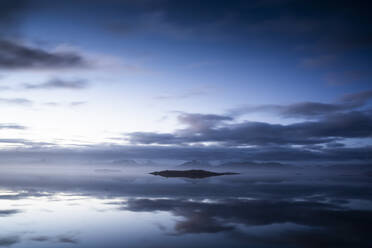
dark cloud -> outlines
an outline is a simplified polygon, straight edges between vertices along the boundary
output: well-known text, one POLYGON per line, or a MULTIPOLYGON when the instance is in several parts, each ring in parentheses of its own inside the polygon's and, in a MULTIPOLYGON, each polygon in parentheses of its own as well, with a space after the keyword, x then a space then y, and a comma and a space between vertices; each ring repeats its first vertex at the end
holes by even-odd
POLYGON ((138 144, 152 144, 156 143, 161 144, 180 144, 185 143, 184 136, 193 133, 200 134, 205 131, 209 130, 226 121, 230 121, 233 119, 228 116, 215 115, 211 114, 195 114, 181 113, 177 118, 180 123, 188 127, 185 129, 179 130, 179 133, 182 133, 182 135, 178 137, 173 134, 166 134, 146 132, 137 132, 131 133, 129 139, 131 143, 138 144), (157 140, 157 142, 153 141, 157 140))
POLYGON ((346 70, 343 72, 330 72, 326 74, 325 79, 328 84, 334 86, 338 86, 357 83, 364 83, 365 85, 369 85, 370 80, 372 76, 372 73, 367 70, 346 70))
POLYGON ((15 1, 5 0, 0 2, 0 69, 61 69, 83 67, 88 66, 88 63, 83 56, 75 52, 58 52, 48 51, 41 48, 34 47, 22 42, 21 27, 24 23, 26 16, 36 9, 42 7, 42 2, 22 0, 13 0, 15 1))
POLYGON ((296 103, 288 105, 277 105, 273 104, 269 105, 249 106, 245 106, 233 109, 228 112, 233 116, 237 116, 257 112, 267 112, 276 113, 284 117, 289 117, 312 118, 317 117, 329 114, 338 113, 357 109, 362 107, 366 105, 368 101, 372 99, 372 91, 368 90, 369 91, 358 92, 360 93, 349 94, 344 96, 334 103, 308 102, 304 102, 296 103))
MULTIPOLYGON (((19 192, 12 194, 4 194, 0 196, 0 200, 18 200, 27 198, 32 197, 42 197, 49 196, 49 193, 44 192, 40 192, 33 190, 27 189, 29 190, 24 190, 23 192, 19 192)), ((15 210, 4 210, 4 216, 9 215, 20 213, 22 211, 18 210, 14 209, 15 210)))
MULTIPOLYGON (((206 1, 196 0, 189 1, 183 0, 177 2, 167 0, 163 1, 118 2, 113 0, 114 9, 112 19, 106 19, 103 25, 107 31, 124 36, 137 35, 152 37, 162 36, 168 38, 180 40, 196 40, 200 42, 220 42, 222 49, 235 48, 252 56, 252 51, 260 52, 263 57, 272 56, 280 65, 281 61, 285 61, 294 59, 309 70, 324 71, 327 75, 326 82, 337 80, 336 85, 344 81, 361 83, 360 78, 350 74, 346 80, 344 71, 352 71, 365 70, 372 53, 372 18, 367 10, 372 7, 370 1, 358 0, 353 2, 346 0, 337 1, 331 0, 316 0, 311 2, 304 0, 289 0, 267 1, 263 0, 245 1, 241 0, 225 1, 214 1, 213 5, 206 1), (350 61, 354 61, 351 66, 350 61)), ((372 78, 369 74, 363 81, 367 86, 372 78)), ((106 13, 101 13, 104 17, 106 13)))
POLYGON ((70 68, 83 67, 88 65, 84 58, 80 55, 76 53, 70 52, 51 52, 37 48, 31 47, 14 41, 6 40, 1 39, 0 42, 0 69, 59 69, 70 68))
POLYGON ((277 113, 284 117, 318 117, 316 116, 332 113, 339 112, 354 108, 354 106, 347 105, 343 104, 333 104, 314 102, 303 102, 287 105, 274 105, 276 104, 269 105, 251 106, 247 106, 236 108, 229 111, 234 116, 258 112, 266 112, 277 113))
MULTIPOLYGON (((130 159, 140 159, 203 160, 226 160, 233 159, 246 161, 279 162, 295 161, 299 163, 369 163, 371 159, 369 155, 371 147, 367 145, 350 148, 350 144, 360 141, 365 142, 372 138, 372 111, 366 107, 372 95, 371 91, 365 91, 359 93, 346 95, 340 98, 336 103, 328 104, 317 103, 282 106, 281 111, 296 116, 316 116, 311 120, 301 121, 290 124, 275 124, 263 122, 243 121, 238 121, 231 115, 204 114, 179 112, 177 120, 183 127, 171 133, 143 132, 126 133, 124 139, 129 140, 129 145, 84 145, 71 149, 62 148, 53 143, 32 141, 23 139, 1 139, 0 143, 17 144, 17 155, 10 149, 1 154, 4 158, 16 161, 16 156, 33 160, 38 157, 45 157, 54 160, 63 160, 67 157, 72 160, 120 161, 130 159), (40 149, 48 147, 46 151, 40 149), (32 152, 28 151, 31 146, 32 152)), ((10 128, 21 128, 17 126, 3 126, 10 128)))
POLYGON ((0 34, 1 36, 8 35, 6 36, 13 35, 17 35, 17 30, 21 20, 22 20, 25 13, 24 13, 26 9, 28 4, 26 0, 5 0, 0 2, 0 34))
POLYGON ((222 37, 238 38, 245 41, 255 39, 274 45, 273 41, 279 45, 298 43, 309 44, 324 49, 341 50, 365 47, 371 47, 370 27, 372 22, 368 10, 371 6, 370 2, 359 0, 351 2, 346 0, 338 1, 329 0, 325 1, 318 0, 309 2, 304 0, 297 1, 293 0, 273 1, 256 0, 247 2, 247 1, 236 0, 227 2, 222 0, 216 1, 212 5, 208 2, 197 0, 176 2, 167 0, 163 1, 140 1, 135 3, 126 1, 119 2, 115 1, 111 2, 118 12, 122 12, 121 19, 112 22, 107 27, 110 31, 127 35, 134 32, 160 33, 180 37, 211 36, 215 38, 222 37))
POLYGON ((134 132, 129 134, 129 139, 130 143, 135 144, 155 144, 153 143, 160 144, 180 144, 184 143, 184 141, 182 137, 176 137, 172 134, 167 134, 148 132, 134 132))
POLYGON ((215 127, 222 122, 227 121, 231 121, 232 119, 231 117, 227 116, 208 114, 195 114, 183 113, 178 116, 178 121, 182 124, 186 125, 193 131, 197 132, 201 131, 215 127))
POLYGON ((364 138, 371 137, 372 133, 372 117, 371 112, 367 112, 353 111, 353 112, 328 115, 316 121, 310 121, 302 122, 286 125, 247 121, 236 124, 225 124, 221 121, 232 119, 230 117, 187 114, 180 115, 179 119, 181 123, 188 125, 187 128, 179 130, 174 133, 163 134, 159 133, 143 132, 128 133, 128 140, 134 144, 175 144, 182 145, 205 142, 217 142, 227 146, 248 145, 296 145, 319 144, 332 142, 339 139, 352 138, 364 138))
POLYGON ((88 83, 84 80, 65 80, 57 78, 54 78, 44 83, 38 84, 25 84, 23 85, 25 89, 33 90, 36 89, 44 89, 48 90, 59 89, 64 89, 79 90, 84 89, 88 87, 88 83))
POLYGON ((361 106, 365 104, 370 100, 372 99, 372 90, 367 90, 369 91, 365 91, 357 93, 352 94, 348 94, 342 97, 341 100, 344 102, 349 103, 355 106, 361 106))

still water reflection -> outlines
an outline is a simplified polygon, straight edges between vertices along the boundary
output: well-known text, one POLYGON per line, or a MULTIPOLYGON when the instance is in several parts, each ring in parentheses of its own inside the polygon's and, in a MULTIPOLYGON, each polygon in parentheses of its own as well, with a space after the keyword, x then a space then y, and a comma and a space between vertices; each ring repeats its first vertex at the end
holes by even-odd
POLYGON ((353 172, 319 172, 289 171, 284 172, 266 171, 250 171, 243 174, 204 179, 167 179, 145 174, 129 174, 119 171, 101 173, 92 171, 78 176, 55 174, 24 174, 8 172, 2 175, 0 186, 0 246, 23 247, 225 247, 371 247, 370 234, 372 227, 372 187, 370 174, 361 171, 353 172))

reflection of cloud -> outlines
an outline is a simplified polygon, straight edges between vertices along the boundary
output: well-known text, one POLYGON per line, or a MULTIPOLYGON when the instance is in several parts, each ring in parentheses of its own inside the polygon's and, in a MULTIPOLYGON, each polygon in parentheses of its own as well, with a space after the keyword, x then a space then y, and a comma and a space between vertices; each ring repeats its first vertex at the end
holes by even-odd
POLYGON ((296 239, 299 247, 315 247, 322 243, 338 245, 340 247, 350 247, 354 246, 363 247, 368 247, 369 241, 369 231, 372 227, 372 211, 362 211, 343 208, 335 204, 307 201, 284 201, 262 200, 247 200, 227 199, 215 202, 192 201, 180 199, 130 199, 121 209, 139 212, 168 211, 177 216, 183 217, 184 219, 176 221, 175 230, 176 234, 195 233, 204 233, 227 232, 231 235, 237 235, 245 240, 258 241, 262 244, 273 244, 276 242, 287 245, 296 239), (269 231, 256 235, 244 231, 237 226, 242 225, 253 227, 256 226, 271 226, 275 224, 287 224, 288 222, 299 226, 303 226, 308 228, 296 228, 292 232, 281 231, 279 237, 277 232, 273 233, 269 231), (343 233, 356 238, 346 240, 339 235, 343 233), (313 242, 308 243, 311 239, 313 242))
POLYGON ((75 236, 74 234, 64 234, 55 237, 43 236, 37 236, 30 238, 30 240, 38 242, 51 242, 64 243, 75 244, 79 243, 79 241, 75 236))
POLYGON ((32 237, 31 240, 39 242, 43 242, 50 241, 50 238, 46 236, 38 236, 36 237, 32 237))
POLYGON ((61 235, 57 237, 57 242, 64 243, 76 244, 80 242, 79 241, 74 235, 61 235))
POLYGON ((20 240, 19 236, 10 236, 8 237, 0 237, 0 246, 10 246, 20 242, 20 240))
POLYGON ((5 217, 7 216, 16 214, 21 212, 20 210, 12 209, 8 210, 0 210, 0 217, 5 217))
MULTIPOLYGON (((40 180, 40 175, 28 176, 26 181, 18 172, 16 180, 20 181, 12 184, 8 175, 3 175, 0 182, 7 187, 14 185, 24 197, 35 195, 44 196, 48 193, 39 193, 35 190, 28 192, 20 189, 40 188, 40 192, 66 192, 62 194, 52 193, 46 200, 62 201, 66 207, 71 200, 87 201, 81 198, 81 194, 99 199, 100 204, 110 204, 110 212, 113 206, 125 211, 142 212, 152 213, 158 211, 168 212, 177 217, 170 220, 175 220, 175 224, 171 229, 167 228, 163 229, 167 234, 174 235, 209 233, 217 233, 239 241, 253 243, 252 247, 281 245, 288 246, 296 239, 296 247, 318 247, 325 243, 329 247, 364 247, 368 247, 367 230, 372 228, 372 212, 370 208, 363 209, 352 206, 353 199, 364 199, 371 202, 371 187, 367 177, 360 175, 346 178, 343 176, 335 178, 324 173, 312 174, 312 170, 302 169, 303 176, 298 176, 290 171, 277 175, 280 170, 266 174, 261 171, 256 175, 250 173, 243 177, 227 178, 216 181, 202 181, 197 184, 185 182, 180 183, 172 182, 159 182, 148 177, 133 177, 134 181, 126 180, 127 176, 121 175, 92 177, 91 169, 87 169, 86 176, 68 177, 59 175, 49 176, 43 173, 46 179, 40 180), (272 177, 283 178, 278 182, 271 182, 264 180, 272 177), (128 194, 134 197, 127 200, 128 194), (184 198, 188 194, 192 198, 184 198), (79 192, 74 194, 69 192, 79 192)), ((55 236, 32 236, 31 240, 50 243, 63 242, 67 244, 80 241, 74 232, 55 236)), ((12 196, 16 199, 21 199, 21 195, 8 191, 2 193, 8 197, 12 196)), ((39 201, 35 197, 32 201, 39 201)))
POLYGON ((84 101, 72 101, 74 102, 70 102, 69 105, 73 107, 81 106, 82 105, 86 104, 86 102, 84 101))

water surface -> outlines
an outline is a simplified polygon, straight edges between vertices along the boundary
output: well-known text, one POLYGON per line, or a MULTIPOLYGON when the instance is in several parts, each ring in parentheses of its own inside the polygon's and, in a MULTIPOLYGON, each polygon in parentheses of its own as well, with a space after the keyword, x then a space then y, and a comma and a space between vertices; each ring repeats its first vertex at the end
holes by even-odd
POLYGON ((302 169, 281 171, 269 170, 247 170, 241 174, 199 179, 165 178, 151 175, 144 171, 133 173, 124 169, 116 170, 103 168, 95 169, 84 168, 67 171, 53 170, 53 173, 40 173, 24 170, 20 171, 10 170, 4 171, 0 177, 0 246, 23 247, 208 247, 371 247, 370 234, 372 227, 372 186, 369 172, 355 170, 351 171, 307 170, 302 169))

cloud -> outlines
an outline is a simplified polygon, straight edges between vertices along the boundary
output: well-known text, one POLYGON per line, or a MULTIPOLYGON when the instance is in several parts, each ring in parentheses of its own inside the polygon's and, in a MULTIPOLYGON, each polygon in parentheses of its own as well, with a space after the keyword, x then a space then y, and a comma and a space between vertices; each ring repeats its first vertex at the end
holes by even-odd
POLYGON ((0 145, 1 143, 8 144, 21 145, 26 146, 30 146, 34 148, 46 146, 52 146, 56 144, 52 143, 46 142, 41 142, 33 141, 25 139, 8 138, 0 138, 0 145))
POLYGON ((180 123, 188 126, 189 129, 196 132, 215 127, 225 121, 230 121, 234 119, 230 118, 232 117, 219 115, 209 114, 185 113, 181 113, 177 118, 180 123))
POLYGON ((343 102, 350 103, 355 106, 362 106, 367 103, 367 101, 371 100, 372 98, 372 90, 367 90, 369 91, 365 91, 357 93, 352 94, 348 94, 342 97, 341 99, 343 102))
POLYGON ((190 133, 197 133, 198 135, 202 132, 210 129, 215 127, 220 124, 226 121, 230 121, 233 119, 231 117, 218 115, 208 114, 199 114, 181 113, 177 118, 180 123, 187 126, 187 128, 177 131, 183 134, 178 137, 172 134, 166 134, 147 132, 136 132, 129 134, 129 139, 131 143, 136 144, 155 144, 153 143, 162 144, 181 144, 185 142, 184 137, 190 133))
POLYGON ((23 130, 28 128, 26 127, 21 125, 9 123, 7 124, 0 124, 0 129, 12 129, 23 130))
MULTIPOLYGON (((295 116, 316 116, 310 120, 302 120, 288 124, 277 124, 236 119, 231 115, 226 115, 191 113, 178 112, 177 119, 182 128, 169 133, 147 132, 137 132, 127 133, 119 139, 128 141, 128 145, 106 144, 84 145, 79 148, 64 149, 52 143, 20 139, 0 139, 0 143, 16 144, 18 155, 23 148, 25 152, 22 156, 31 157, 43 156, 62 159, 66 156, 72 159, 79 159, 74 155, 77 151, 81 159, 105 161, 114 161, 139 158, 148 159, 173 159, 189 160, 193 159, 212 160, 218 160, 235 159, 247 161, 275 161, 282 162, 292 161, 313 163, 330 162, 356 162, 366 163, 371 160, 367 154, 372 151, 370 146, 366 145, 351 148, 360 141, 368 144, 372 137, 372 110, 367 108, 367 104, 372 96, 371 90, 343 96, 335 103, 324 104, 320 103, 281 105, 280 111, 275 108, 278 113, 295 116), (31 154, 25 153, 30 146, 33 150, 31 154), (44 152, 44 148, 49 148, 44 152)), ((10 149, 2 155, 13 160, 15 155, 10 149)), ((22 128, 12 124, 3 126, 5 128, 22 128)), ((267 104, 262 108, 266 111, 267 104)))
POLYGON ((176 145, 184 143, 183 139, 175 137, 173 134, 167 134, 148 132, 134 132, 129 134, 129 142, 133 144, 176 144, 176 145))
POLYGON ((43 105, 51 107, 65 106, 74 107, 78 107, 83 105, 87 103, 88 102, 82 101, 74 101, 65 103, 57 102, 47 102, 43 103, 43 105))
POLYGON ((16 0, 12 1, 1 1, 0 4, 0 35, 3 36, 16 35, 17 33, 18 26, 23 17, 24 13, 24 12, 27 8, 28 3, 24 0, 16 0))
POLYGON ((191 92, 187 92, 183 94, 173 95, 163 95, 154 97, 154 99, 159 100, 173 100, 186 99, 194 97, 199 96, 205 95, 207 93, 204 91, 193 91, 191 92))
POLYGON ((116 18, 105 27, 108 31, 127 36, 137 32, 165 35, 176 38, 197 38, 210 37, 216 39, 223 37, 227 37, 239 40, 251 40, 253 36, 264 43, 270 43, 276 46, 293 45, 293 43, 312 44, 312 47, 324 50, 341 50, 365 47, 371 47, 371 38, 369 33, 365 32, 371 25, 371 19, 367 10, 371 7, 371 3, 364 1, 359 1, 355 3, 345 0, 335 2, 330 0, 317 0, 310 3, 306 1, 265 1, 261 0, 249 1, 218 1, 212 7, 208 2, 183 0, 175 2, 165 1, 115 2, 115 10, 121 13, 120 18, 116 18))
POLYGON ((277 105, 273 104, 269 105, 249 106, 245 106, 232 109, 228 112, 234 116, 258 112, 266 112, 277 113, 284 117, 312 117, 326 114, 334 112, 338 112, 354 108, 354 106, 352 106, 341 104, 333 104, 314 102, 303 102, 287 105, 277 105))
POLYGON ((23 87, 30 90, 41 89, 51 90, 58 89, 62 89, 79 90, 84 89, 88 87, 88 83, 84 80, 65 80, 57 78, 54 78, 44 83, 38 84, 24 84, 23 87))
MULTIPOLYGON (((42 197, 47 196, 50 194, 45 192, 40 192, 33 190, 25 190, 21 192, 17 192, 16 194, 6 194, 0 195, 0 199, 9 200, 16 200, 23 199, 31 197, 42 197)), ((22 211, 19 210, 14 210, 3 210, 9 212, 4 214, 5 217, 7 215, 5 214, 13 215, 11 214, 16 214, 22 211)))
POLYGON ((336 61, 336 57, 332 55, 321 55, 323 56, 315 57, 311 57, 303 59, 302 58, 301 64, 302 66, 309 67, 323 67, 328 65, 336 61))
POLYGON ((25 98, 0 98, 0 104, 17 105, 28 106, 33 104, 34 103, 30 100, 25 98))
POLYGON ((193 114, 181 114, 178 118, 180 123, 188 125, 185 129, 178 130, 173 133, 162 133, 140 132, 131 133, 127 134, 129 142, 133 144, 174 144, 183 145, 206 142, 218 142, 225 146, 230 146, 253 145, 259 146, 272 145, 300 145, 321 144, 333 142, 340 139, 351 138, 366 138, 372 136, 372 113, 369 111, 364 112, 358 111, 328 115, 316 121, 308 121, 285 125, 261 122, 245 121, 241 123, 237 123, 227 124, 222 122, 226 120, 232 120, 231 117, 224 116, 193 114))
POLYGON ((324 78, 326 82, 330 85, 337 86, 341 85, 354 84, 356 83, 369 85, 371 77, 372 77, 372 73, 368 71, 358 70, 347 70, 343 72, 330 72, 326 74, 324 78))
POLYGON ((311 118, 325 116, 325 115, 339 113, 357 109, 365 106, 372 97, 372 91, 369 90, 360 92, 346 95, 342 97, 337 101, 333 103, 309 102, 302 102, 286 105, 282 105, 270 104, 254 106, 246 106, 230 109, 228 112, 229 115, 236 116, 258 112, 265 112, 276 113, 284 117, 290 117, 311 118))
POLYGON ((12 41, 8 40, 0 39, 0 69, 61 69, 81 67, 86 67, 88 64, 86 60, 80 55, 76 53, 70 52, 52 52, 32 47, 12 41))

